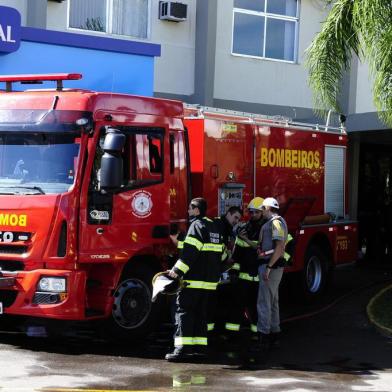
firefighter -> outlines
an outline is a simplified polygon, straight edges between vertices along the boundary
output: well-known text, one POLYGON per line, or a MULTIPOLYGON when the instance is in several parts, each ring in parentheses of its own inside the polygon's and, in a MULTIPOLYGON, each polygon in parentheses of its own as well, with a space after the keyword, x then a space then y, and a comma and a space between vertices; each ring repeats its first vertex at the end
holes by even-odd
MULTIPOLYGON (((231 206, 226 213, 214 219, 217 226, 222 237, 223 247, 221 270, 223 272, 229 270, 232 264, 231 251, 233 247, 234 237, 233 232, 233 228, 238 224, 242 217, 242 209, 237 206, 231 206)), ((222 310, 217 308, 217 300, 220 305, 225 296, 225 291, 220 283, 217 288, 218 293, 212 292, 209 299, 208 314, 208 332, 211 332, 215 330, 215 322, 217 317, 216 313, 222 310)))
POLYGON ((190 219, 190 226, 184 241, 181 256, 169 272, 172 278, 183 277, 186 287, 177 294, 176 303, 176 329, 174 337, 174 351, 167 354, 165 358, 169 361, 186 361, 193 358, 195 354, 205 356, 207 347, 207 315, 208 293, 216 289, 220 274, 221 255, 223 250, 221 236, 215 223, 205 216, 207 208, 207 204, 204 198, 194 198, 189 205, 188 212, 190 219))
POLYGON ((264 216, 267 220, 261 230, 259 239, 260 245, 260 251, 259 256, 260 260, 259 273, 259 288, 257 304, 258 316, 258 321, 257 328, 259 335, 259 348, 266 349, 271 345, 276 345, 280 331, 279 298, 279 287, 286 262, 285 246, 288 239, 288 234, 287 225, 284 219, 278 214, 279 210, 279 205, 276 199, 269 197, 263 201, 262 207, 264 216))
POLYGON ((224 215, 214 219, 214 221, 218 226, 222 235, 223 239, 223 243, 225 246, 225 250, 223 260, 226 260, 227 257, 230 258, 230 251, 231 247, 230 242, 233 238, 233 228, 238 224, 242 217, 242 211, 240 207, 236 206, 231 206, 224 215))
POLYGON ((225 329, 235 340, 239 334, 245 312, 249 321, 251 330, 255 335, 257 331, 257 313, 256 306, 258 287, 258 270, 257 249, 260 230, 264 222, 262 211, 263 198, 259 197, 255 197, 248 205, 248 211, 250 218, 248 222, 240 228, 236 238, 232 257, 234 261, 231 274, 238 278, 233 280, 237 282, 234 284, 235 290, 232 300, 229 317, 225 325, 225 329))

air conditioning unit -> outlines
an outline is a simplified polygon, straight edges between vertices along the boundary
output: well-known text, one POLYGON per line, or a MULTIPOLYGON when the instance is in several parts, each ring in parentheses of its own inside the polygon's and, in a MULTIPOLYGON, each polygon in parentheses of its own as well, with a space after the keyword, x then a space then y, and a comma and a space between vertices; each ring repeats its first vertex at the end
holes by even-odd
POLYGON ((177 22, 185 21, 187 18, 187 4, 171 1, 159 1, 159 19, 177 22))

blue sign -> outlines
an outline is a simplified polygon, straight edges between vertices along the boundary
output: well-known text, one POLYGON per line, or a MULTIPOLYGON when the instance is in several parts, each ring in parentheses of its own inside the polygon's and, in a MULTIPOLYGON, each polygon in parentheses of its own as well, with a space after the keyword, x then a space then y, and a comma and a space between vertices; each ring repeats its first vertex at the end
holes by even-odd
POLYGON ((0 52, 7 52, 7 53, 16 51, 19 49, 21 36, 21 16, 19 12, 15 9, 10 7, 0 6, 0 52))

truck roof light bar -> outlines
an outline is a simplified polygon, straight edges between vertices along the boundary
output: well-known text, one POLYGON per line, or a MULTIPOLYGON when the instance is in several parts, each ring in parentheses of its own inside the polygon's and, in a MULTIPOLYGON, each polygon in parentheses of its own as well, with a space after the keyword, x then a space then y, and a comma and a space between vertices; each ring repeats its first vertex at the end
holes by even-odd
POLYGON ((23 84, 41 84, 45 81, 53 81, 57 83, 57 91, 63 91, 63 80, 78 80, 82 78, 82 74, 76 73, 60 73, 58 74, 32 74, 10 75, 0 75, 0 82, 6 82, 6 91, 11 93, 12 89, 12 83, 16 83, 19 82, 23 84))

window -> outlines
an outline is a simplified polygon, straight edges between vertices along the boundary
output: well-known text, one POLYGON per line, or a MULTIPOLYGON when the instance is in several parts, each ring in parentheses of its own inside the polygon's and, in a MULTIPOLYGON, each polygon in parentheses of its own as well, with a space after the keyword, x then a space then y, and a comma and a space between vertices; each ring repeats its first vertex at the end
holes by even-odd
MULTIPOLYGON (((126 137, 125 144, 121 155, 123 164, 123 189, 126 190, 134 188, 138 188, 160 183, 163 181, 164 164, 163 151, 164 130, 156 128, 138 128, 116 127, 116 129, 123 133, 126 137)), ((90 189, 95 191, 99 190, 99 182, 101 163, 101 159, 104 153, 103 148, 105 137, 105 130, 102 129, 98 146, 95 154, 94 167, 91 174, 90 189)))
POLYGON ((79 29, 110 33, 111 34, 122 35, 140 38, 147 38, 148 34, 149 6, 149 0, 70 0, 69 11, 69 27, 79 29))
POLYGON ((5 132, 0 134, 0 194, 5 192, 11 194, 35 194, 39 193, 52 194, 59 194, 69 191, 73 184, 77 169, 80 143, 80 132, 75 132, 62 133, 56 132, 25 133, 21 132, 5 132))
POLYGON ((127 137, 124 152, 124 177, 126 187, 139 187, 158 183, 163 180, 163 133, 149 131, 145 129, 136 129, 129 132, 124 132, 127 137))
POLYGON ((299 0, 234 0, 233 31, 233 40, 232 53, 241 55, 294 62, 296 61, 297 36, 299 17, 299 0))

